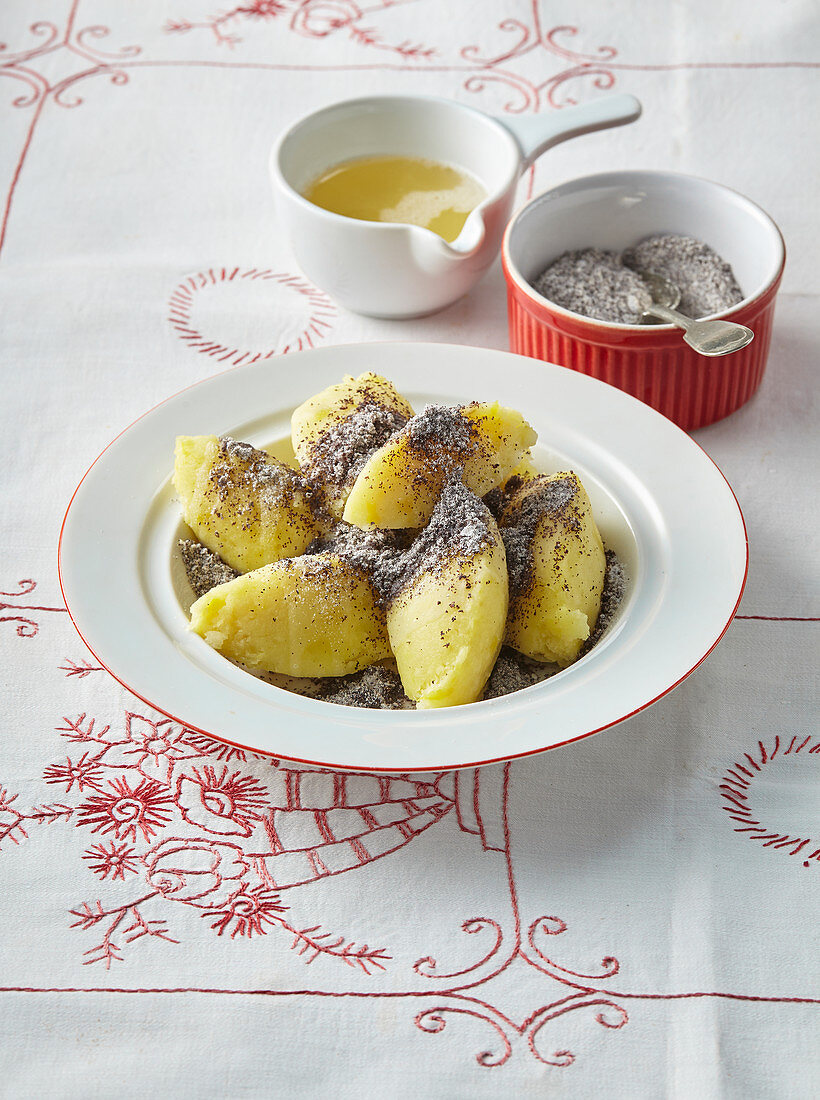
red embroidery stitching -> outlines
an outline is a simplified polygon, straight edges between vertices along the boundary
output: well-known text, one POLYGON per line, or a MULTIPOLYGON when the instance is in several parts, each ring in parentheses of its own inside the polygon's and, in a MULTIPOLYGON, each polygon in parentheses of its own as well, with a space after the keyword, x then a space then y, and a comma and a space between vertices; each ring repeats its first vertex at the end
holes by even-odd
MULTIPOLYGON (((385 968, 392 956, 384 949, 356 943, 316 925, 305 927, 286 919, 281 890, 350 870, 394 852, 455 807, 459 827, 479 837, 485 850, 504 853, 514 917, 512 944, 506 947, 502 924, 485 916, 468 919, 460 926, 468 935, 492 937, 472 964, 446 972, 431 955, 418 959, 412 968, 418 977, 447 985, 438 995, 439 1003, 416 1014, 417 1027, 431 1034, 441 1032, 451 1016, 471 1016, 490 1025, 502 1047, 476 1055, 481 1066, 503 1066, 520 1041, 533 1058, 557 1068, 572 1065, 576 1054, 564 1049, 545 1053, 540 1044, 545 1025, 571 1012, 590 1008, 598 1025, 616 1031, 629 1021, 623 1001, 697 997, 814 1003, 813 999, 757 997, 731 993, 641 994, 613 990, 606 985, 620 970, 618 960, 608 955, 592 970, 563 965, 543 949, 542 938, 564 934, 567 923, 555 916, 539 916, 522 935, 511 857, 507 805, 509 767, 477 774, 441 773, 431 783, 400 776, 374 776, 283 768, 266 759, 271 790, 258 778, 230 765, 256 756, 215 742, 168 719, 125 712, 121 731, 84 713, 63 719, 57 732, 83 750, 43 769, 45 782, 78 794, 78 804, 50 803, 23 812, 7 789, 0 789, 0 839, 17 844, 28 836, 26 824, 75 823, 111 839, 87 847, 81 858, 100 880, 112 883, 144 875, 151 891, 121 905, 85 902, 70 912, 79 931, 101 930, 101 940, 85 952, 84 964, 122 962, 126 946, 149 936, 177 944, 161 916, 146 913, 147 908, 177 901, 199 912, 216 934, 245 939, 278 928, 290 935, 291 947, 308 962, 326 956, 368 975, 385 968), (569 991, 516 1022, 467 990, 488 985, 510 967, 523 964, 569 991), (373 857, 363 837, 390 835, 373 857), (331 869, 322 857, 324 850, 346 853, 331 869), (171 831, 180 824, 195 830, 195 836, 178 836, 171 831), (311 846, 306 847, 308 818, 316 831, 311 846), (503 837, 492 823, 500 808, 503 837)), ((742 830, 752 821, 746 812, 755 778, 776 759, 820 753, 820 744, 808 737, 783 740, 777 736, 728 768, 720 789, 742 830)), ((763 826, 752 835, 765 845, 818 860, 820 852, 808 838, 768 833, 763 826)), ((83 675, 95 669, 86 662, 60 666, 69 674, 83 675)), ((36 582, 21 582, 12 597, 28 596, 36 582)), ((425 996, 422 991, 373 996, 425 996)))
POLYGON ((744 758, 752 770, 737 762, 725 772, 718 787, 724 804, 722 808, 728 813, 731 820, 735 822, 734 831, 745 834, 750 840, 760 841, 763 848, 781 850, 791 857, 803 853, 802 867, 811 867, 812 861, 820 862, 820 837, 812 839, 807 835, 794 836, 761 822, 754 804, 754 788, 757 776, 778 757, 795 756, 805 751, 807 756, 820 752, 820 740, 814 740, 809 736, 801 738, 795 734, 786 746, 777 734, 769 751, 762 740, 758 742, 755 756, 745 752, 744 758))
POLYGON ((104 962, 106 969, 110 969, 111 963, 115 961, 122 961, 122 949, 113 940, 113 935, 130 914, 133 923, 122 930, 123 943, 129 944, 146 936, 159 938, 172 943, 179 942, 168 935, 166 925, 161 921, 145 921, 140 912, 140 906, 154 897, 157 893, 152 893, 136 901, 115 909, 104 910, 100 901, 96 902, 94 907, 84 903, 81 909, 70 911, 77 919, 70 927, 81 927, 84 931, 95 927, 107 919, 112 918, 104 929, 102 941, 85 952, 86 957, 84 965, 88 965, 98 962, 104 962))
POLYGON ((169 299, 168 320, 183 341, 192 349, 222 362, 229 362, 235 365, 271 358, 275 355, 309 349, 325 338, 337 313, 336 307, 327 295, 300 276, 251 268, 243 271, 237 266, 214 268, 189 276, 175 288, 169 299), (223 341, 204 335, 193 316, 197 298, 202 291, 232 284, 234 280, 254 283, 260 280, 271 288, 286 294, 288 314, 295 315, 300 309, 304 312, 299 333, 288 342, 259 350, 238 348, 229 341, 223 341))
POLYGON ((261 886, 255 886, 234 897, 227 908, 220 910, 215 909, 202 916, 218 918, 210 925, 220 936, 230 928, 232 940, 236 935, 251 937, 255 932, 258 936, 266 934, 265 924, 274 925, 277 921, 277 914, 286 911, 288 907, 281 904, 278 895, 261 886))
POLYGON ((171 797, 160 783, 145 779, 132 789, 126 778, 118 778, 108 784, 108 789, 93 795, 78 808, 78 824, 90 826, 94 832, 106 833, 113 832, 117 839, 129 839, 135 842, 138 830, 145 841, 150 840, 171 818, 170 809, 171 797))
POLYGON ((112 841, 107 849, 104 844, 94 845, 83 853, 83 859, 87 860, 92 871, 103 880, 107 879, 110 873, 112 881, 117 879, 124 880, 126 874, 136 874, 138 870, 135 849, 126 844, 118 845, 112 841))
POLYGON ((394 53, 408 60, 429 59, 436 55, 436 50, 405 41, 396 46, 383 42, 375 29, 358 25, 366 14, 370 15, 393 6, 394 0, 385 0, 364 12, 350 0, 299 0, 295 3, 284 3, 279 0, 250 0, 248 3, 198 22, 177 18, 168 20, 163 28, 166 33, 187 33, 194 30, 205 29, 211 31, 217 45, 231 48, 242 42, 242 38, 235 30, 226 31, 224 27, 241 25, 242 20, 267 20, 290 15, 289 29, 305 37, 322 38, 344 31, 360 45, 394 53))
POLYGON ((110 839, 88 846, 82 857, 97 878, 114 883, 142 874, 151 892, 118 906, 88 901, 71 911, 79 930, 101 929, 103 938, 85 953, 85 964, 103 963, 106 968, 123 959, 125 947, 149 935, 176 943, 164 922, 145 909, 174 900, 201 911, 217 934, 251 938, 277 926, 290 935, 292 946, 308 963, 322 955, 367 974, 383 969, 391 957, 386 950, 349 940, 315 925, 305 928, 286 919, 280 890, 356 868, 396 851, 447 813, 451 805, 432 784, 402 778, 301 771, 264 761, 270 788, 261 779, 226 763, 225 747, 168 720, 125 711, 121 729, 83 713, 63 719, 56 732, 82 750, 44 768, 44 781, 78 797, 76 804, 54 803, 23 812, 7 789, 0 790, 0 837, 16 844, 27 837, 26 826, 64 820, 110 839), (379 837, 373 856, 363 838, 379 837), (179 826, 187 826, 192 833, 180 836, 179 826), (325 852, 335 853, 331 862, 322 858, 325 852))
POLYGON ((424 977, 440 979, 451 979, 464 976, 479 969, 492 959, 498 952, 501 946, 503 938, 503 932, 500 925, 495 921, 485 918, 475 918, 464 922, 461 927, 466 934, 477 934, 483 932, 485 928, 493 928, 496 936, 495 941, 488 952, 474 964, 463 969, 446 973, 437 973, 438 965, 437 960, 430 956, 417 960, 413 968, 418 974, 424 977))
MULTIPOLYGON (((459 54, 464 64, 436 64, 436 70, 464 77, 463 89, 478 93, 493 85, 508 89, 515 97, 504 104, 502 109, 514 113, 539 109, 545 104, 556 107, 576 102, 566 87, 571 81, 592 79, 594 88, 612 88, 617 71, 665 72, 692 69, 715 69, 818 68, 817 62, 703 62, 645 65, 616 62, 617 50, 606 45, 591 53, 571 50, 561 41, 578 36, 578 27, 562 26, 543 32, 536 0, 532 0, 529 24, 517 19, 506 19, 497 25, 500 32, 516 33, 519 39, 511 48, 493 57, 483 57, 476 45, 464 47, 459 54), (541 50, 571 64, 539 84, 499 66, 522 58, 533 50, 541 50)), ((50 96, 60 107, 78 107, 84 100, 65 96, 70 87, 89 76, 108 75, 110 83, 120 86, 128 82, 128 70, 135 67, 192 66, 203 68, 243 68, 246 64, 178 59, 150 61, 137 58, 142 47, 127 46, 112 54, 102 51, 88 41, 109 36, 110 30, 100 25, 73 32, 78 2, 74 0, 62 36, 56 24, 42 21, 31 24, 30 33, 46 39, 32 48, 7 55, 0 66, 0 74, 21 82, 27 89, 11 102, 16 107, 34 109, 12 177, 0 223, 0 253, 5 242, 14 196, 45 103, 50 96), (54 85, 32 67, 38 57, 62 49, 89 67, 54 85)), ((402 56, 402 67, 409 72, 420 59, 420 71, 426 71, 434 51, 405 42, 395 47, 382 43, 373 29, 357 26, 363 12, 349 0, 304 0, 296 6, 290 25, 295 32, 319 40, 344 29, 361 45, 395 52, 402 56)), ((275 72, 291 69, 329 71, 353 68, 379 70, 391 65, 297 65, 254 62, 251 67, 275 72)), ((247 5, 203 24, 213 29, 215 19, 219 28, 228 18, 251 17, 252 0, 247 5)), ((167 33, 189 31, 197 25, 185 20, 173 20, 164 27, 167 33)), ((256 14, 261 18, 274 18, 274 5, 262 3, 256 14)), ((367 14, 374 14, 379 8, 369 8, 367 14)), ((383 10, 393 6, 385 1, 383 10)))
MULTIPOLYGON (((86 962, 105 961, 107 967, 120 951, 111 939, 118 927, 128 942, 150 935, 174 942, 165 932, 163 921, 147 920, 140 913, 140 906, 172 900, 179 900, 203 910, 199 915, 213 920, 217 934, 230 930, 232 935, 248 936, 264 931, 284 909, 265 879, 267 864, 233 844, 214 840, 210 836, 202 839, 205 846, 194 846, 193 854, 201 863, 182 867, 173 862, 179 857, 171 851, 179 841, 172 837, 166 838, 172 846, 163 848, 164 840, 143 854, 134 871, 134 847, 125 840, 118 842, 114 839, 91 847, 83 855, 94 873, 103 879, 109 874, 112 881, 142 868, 166 877, 162 880, 170 884, 168 895, 159 889, 121 907, 105 910, 99 901, 94 909, 87 903, 75 913, 79 926, 90 928, 109 922, 101 944, 86 953, 92 956, 86 962), (217 899, 223 908, 196 906, 196 900, 217 899), (249 882, 230 873, 238 868, 249 879, 256 875, 262 882, 249 882), (205 890, 195 897, 184 898, 186 877, 191 890, 205 890), (177 897, 170 899, 171 887, 178 883, 177 897), (217 929, 227 913, 228 922, 217 929)), ((535 1011, 521 1025, 517 1025, 485 1002, 456 991, 458 987, 438 993, 449 1002, 439 1010, 432 1009, 420 1014, 430 1026, 421 1028, 435 1033, 445 1026, 443 1012, 471 1015, 486 1021, 502 1040, 501 1057, 487 1053, 478 1057, 482 1065, 501 1065, 510 1055, 513 1046, 506 1033, 526 1036, 529 1053, 550 1065, 570 1065, 574 1057, 570 1051, 558 1051, 545 1058, 536 1048, 535 1039, 545 1025, 560 1015, 582 1008, 598 1008, 595 1018, 601 1026, 613 1029, 621 1028, 628 1019, 625 1009, 614 999, 667 1000, 700 997, 717 997, 726 999, 768 1002, 819 1003, 810 998, 768 998, 716 992, 662 995, 619 993, 584 986, 568 980, 571 976, 584 981, 601 981, 618 972, 618 961, 608 955, 602 962, 603 974, 589 975, 556 964, 535 944, 536 935, 560 935, 567 929, 559 918, 541 917, 529 926, 527 942, 522 949, 519 918, 509 845, 509 829, 506 813, 506 799, 509 768, 505 772, 503 815, 505 839, 504 843, 510 892, 515 914, 515 942, 512 952, 498 969, 481 977, 480 972, 500 954, 503 943, 500 925, 486 918, 476 918, 461 925, 466 933, 475 935, 495 929, 495 942, 473 966, 454 972, 452 976, 480 975, 466 987, 484 985, 516 960, 523 960, 546 975, 577 991, 535 1011), (532 958, 524 953, 533 952, 532 958)), ((129 733, 125 740, 117 740, 108 725, 95 733, 95 721, 84 714, 61 729, 69 741, 88 744, 92 747, 73 764, 69 758, 64 764, 51 765, 45 781, 65 785, 67 794, 76 784, 78 795, 85 790, 111 793, 112 788, 122 791, 103 769, 130 769, 136 773, 130 784, 124 781, 124 785, 132 795, 158 789, 176 792, 171 782, 180 761, 198 756, 221 762, 233 760, 246 761, 245 753, 231 747, 212 743, 208 739, 162 720, 155 722, 141 716, 128 716, 129 733), (157 737, 140 740, 131 737, 131 727, 137 728, 140 722, 149 723, 157 737)), ((517 94, 519 101, 506 104, 506 110, 515 111, 540 102, 540 96, 546 91, 548 103, 556 103, 555 92, 564 94, 569 79, 591 77, 602 86, 611 86, 616 70, 636 70, 693 68, 697 65, 649 66, 627 66, 613 63, 616 53, 611 47, 603 47, 591 54, 575 53, 562 46, 560 40, 564 35, 576 36, 576 28, 555 28, 544 37, 537 24, 537 8, 533 7, 533 26, 531 30, 518 21, 505 21, 499 28, 504 31, 523 30, 525 37, 516 48, 498 58, 485 61, 475 58, 479 72, 467 81, 466 88, 474 81, 469 90, 481 91, 489 80, 505 84, 517 94), (571 62, 570 67, 536 87, 516 74, 487 71, 488 67, 500 64, 535 48, 543 48, 571 62)), ((74 44, 97 54, 87 58, 92 67, 53 87, 26 62, 50 48, 60 48, 70 42, 77 5, 75 0, 70 12, 65 37, 60 41, 59 31, 52 24, 36 23, 31 28, 32 33, 46 39, 35 48, 7 58, 2 70, 7 75, 23 83, 28 90, 12 102, 19 107, 35 107, 8 193, 0 231, 0 249, 3 244, 14 193, 46 96, 52 93, 56 103, 66 107, 79 105, 83 100, 65 95, 69 87, 86 76, 103 74, 111 77, 112 83, 125 83, 128 78, 122 65, 113 70, 106 61, 137 55, 140 47, 130 47, 118 55, 106 55, 87 46, 89 38, 99 39, 109 33, 106 28, 88 28, 75 36, 74 44)), ((78 808, 58 803, 36 807, 26 814, 15 808, 16 798, 3 788, 0 792, 0 842, 7 837, 15 844, 27 836, 23 822, 46 824, 62 821, 77 825, 92 824, 93 813, 86 822, 79 820, 78 808)), ((808 754, 817 753, 820 745, 809 747, 807 741, 793 742, 787 749, 776 744, 771 754, 760 744, 759 762, 748 754, 744 757, 752 771, 737 763, 732 773, 735 778, 747 777, 739 783, 740 792, 748 791, 756 775, 776 757, 779 748, 783 755, 804 751, 808 754)), ((334 942, 330 933, 321 933, 318 928, 295 929, 294 945, 309 941, 315 946, 334 942)), ((113 831, 133 828, 135 843, 143 844, 145 840, 139 821, 139 810, 131 806, 138 816, 116 820, 113 831)), ((417 974, 431 978, 446 977, 434 972, 437 968, 434 960, 418 960, 415 968, 417 974)), ((338 996, 346 995, 314 990, 274 991, 254 991, 274 995, 297 995, 338 996)), ((226 805, 217 799, 209 807, 203 792, 202 803, 218 820, 232 820, 232 814, 217 812, 226 805)), ((459 802, 448 801, 443 797, 428 813, 434 819, 455 804, 460 815, 459 802)), ((259 825, 267 838, 276 837, 271 817, 265 816, 259 825)), ((21 629, 24 624, 37 630, 37 624, 30 620, 10 618, 0 620, 21 622, 16 631, 21 636, 32 636, 21 629)), ((476 828, 467 830, 485 837, 487 831, 478 806, 476 828)), ((307 853, 321 874, 329 873, 316 851, 307 853)), ((255 822, 251 806, 235 815, 247 824, 255 822)), ((268 855, 290 854, 281 843, 274 845, 271 838, 268 855)), ((273 4, 260 0, 256 5, 260 18, 270 14, 262 8, 273 9, 273 4)), ((370 828, 378 827, 372 803, 371 808, 363 807, 364 812, 373 816, 373 825, 364 817, 364 824, 370 828)), ((336 949, 343 958, 348 944, 343 938, 336 937, 336 949)), ((204 764, 202 772, 195 769, 187 773, 193 783, 206 772, 204 764)), ((63 608, 21 608, 15 604, 15 610, 63 611, 63 608)), ((411 992, 396 994, 373 994, 377 996, 425 996, 411 992)), ((731 67, 778 67, 779 62, 766 65, 736 65, 731 67)), ((252 991, 199 990, 214 993, 247 993, 252 991)), ((381 951, 374 951, 373 958, 390 958, 381 951)), ((795 62, 788 67, 816 67, 795 62)), ((217 783, 226 773, 226 768, 218 778, 211 763, 217 783)), ((337 26, 329 25, 326 34, 336 30, 337 26)), ((188 63, 171 61, 171 65, 183 65, 188 63)), ((89 794, 84 804, 97 796, 89 794)), ((274 70, 284 66, 262 66, 274 70)), ((222 835, 214 827, 210 834, 222 835)), ((357 963, 342 958, 349 966, 357 963)), ((781 842, 772 838, 775 848, 781 842)), ((299 7, 306 10, 310 5, 304 4, 299 7)), ((468 50, 461 55, 467 60, 468 50)), ((722 67, 718 64, 703 67, 722 67)), ((178 807, 183 821, 182 807, 178 807)))
MULTIPOLYGON (((115 54, 105 53, 88 42, 89 38, 102 39, 110 34, 109 29, 101 26, 89 27, 74 33, 74 29, 78 0, 73 1, 62 36, 56 24, 45 21, 34 22, 29 29, 31 34, 46 39, 34 47, 4 56, 0 74, 22 82, 28 90, 12 101, 13 106, 20 108, 35 107, 13 175, 0 222, 0 252, 4 244, 14 196, 37 125, 49 96, 61 107, 72 108, 82 104, 83 100, 80 96, 66 97, 67 89, 88 76, 107 75, 112 84, 122 86, 128 82, 128 75, 121 67, 113 68, 108 62, 134 58, 141 52, 138 46, 125 47, 115 54), (33 67, 37 58, 63 49, 80 63, 84 62, 90 67, 53 84, 33 67)), ((5 43, 0 48, 5 51, 5 43)))
POLYGON ((195 767, 190 774, 179 775, 176 783, 175 800, 180 809, 182 816, 188 823, 205 831, 219 835, 238 834, 250 837, 253 822, 260 820, 262 810, 267 804, 267 792, 254 778, 237 772, 229 774, 227 766, 223 768, 218 776, 213 766, 206 765, 201 772, 195 767))
MULTIPOLYGON (((16 632, 19 637, 35 637, 39 631, 39 624, 33 619, 23 615, 5 615, 1 613, 8 610, 16 611, 43 612, 66 612, 66 607, 57 607, 0 602, 0 623, 7 622, 17 623, 16 632)), ((25 579, 17 582, 18 592, 0 591, 0 597, 6 597, 12 599, 19 599, 32 593, 37 586, 37 582, 31 579, 25 579)))
POLYGON ((96 666, 92 665, 85 659, 81 662, 77 662, 72 659, 67 657, 64 664, 60 666, 60 670, 65 672, 67 678, 76 676, 78 679, 82 679, 93 672, 100 672, 105 671, 102 666, 96 666))

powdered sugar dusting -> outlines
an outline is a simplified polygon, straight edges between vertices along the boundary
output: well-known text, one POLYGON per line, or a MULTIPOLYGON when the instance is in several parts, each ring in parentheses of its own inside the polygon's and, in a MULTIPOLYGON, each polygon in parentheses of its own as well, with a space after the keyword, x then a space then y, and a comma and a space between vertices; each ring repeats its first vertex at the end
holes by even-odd
POLYGON ((209 479, 219 502, 236 504, 250 493, 259 504, 271 508, 288 505, 296 495, 309 493, 309 487, 301 476, 285 464, 272 461, 266 453, 248 444, 226 436, 219 439, 218 461, 210 468, 209 479))
POLYGON ((472 422, 463 416, 460 407, 431 404, 421 413, 411 419, 405 429, 405 435, 413 449, 430 457, 434 457, 443 452, 465 458, 476 450, 476 430, 472 422))
MULTIPOLYGON (((398 432, 405 431, 410 447, 426 456, 446 481, 428 524, 421 532, 363 529, 338 521, 300 557, 277 562, 278 569, 298 569, 300 580, 321 581, 331 601, 349 595, 350 586, 366 578, 373 587, 380 621, 388 604, 421 575, 439 573, 454 559, 469 560, 495 543, 495 516, 506 548, 511 600, 524 592, 531 572, 531 543, 537 525, 546 519, 567 528, 578 528, 577 481, 572 474, 550 480, 541 476, 537 491, 518 492, 524 486, 535 487, 515 476, 483 501, 463 484, 463 460, 476 450, 476 431, 460 408, 434 405, 409 420, 376 402, 367 402, 327 433, 313 452, 311 470, 340 485, 352 483, 372 451, 398 432), (336 557, 353 569, 340 571, 336 557)), ((229 501, 233 508, 246 497, 279 504, 299 492, 311 493, 311 485, 301 475, 249 445, 224 436, 219 445, 219 460, 209 473, 218 501, 229 501)), ((292 690, 338 704, 373 709, 412 709, 395 669, 380 663, 349 676, 301 682, 292 678, 292 690)), ((497 661, 482 697, 490 699, 530 687, 559 671, 558 666, 538 664, 505 646, 497 661)), ((198 596, 239 575, 219 557, 194 540, 180 540, 179 549, 191 585, 198 596)), ((583 654, 599 641, 614 620, 627 587, 622 563, 609 551, 600 616, 583 654)), ((294 599, 300 599, 298 582, 294 587, 294 599)))
POLYGON ((461 467, 450 474, 427 526, 404 553, 384 562, 383 568, 375 575, 377 587, 388 599, 393 598, 423 573, 438 571, 455 557, 472 558, 493 542, 490 513, 482 501, 463 484, 461 467))
POLYGON ((369 577, 381 601, 385 602, 390 586, 385 579, 393 576, 400 568, 399 564, 406 541, 405 532, 376 529, 364 530, 341 521, 334 526, 330 534, 313 542, 306 552, 310 554, 328 551, 359 568, 369 577))
MULTIPOLYGON (((377 664, 347 677, 330 677, 304 682, 262 674, 263 679, 273 679, 289 690, 337 704, 372 709, 411 709, 415 706, 405 695, 397 671, 377 664)), ((484 699, 497 698, 537 684, 560 671, 559 666, 532 661, 508 647, 503 647, 483 694, 484 699)), ((585 654, 597 644, 615 620, 627 590, 627 576, 623 565, 613 551, 606 551, 606 571, 600 612, 596 625, 581 654, 585 654)), ((222 574, 222 570, 236 576, 217 556, 192 540, 180 540, 179 547, 192 586, 199 596, 219 582, 232 578, 222 574), (205 563, 203 575, 210 579, 200 592, 196 582, 201 562, 205 563)), ((356 563, 368 574, 380 556, 399 558, 402 552, 383 538, 385 532, 363 532, 342 523, 337 534, 340 542, 330 546, 342 559, 352 554, 356 542, 355 533, 366 538, 369 544, 356 563)), ((314 575, 330 574, 326 560, 319 558, 314 567, 314 575)), ((394 544, 396 533, 390 532, 394 544)))
POLYGON ((357 565, 369 576, 381 603, 386 604, 424 572, 435 572, 455 557, 472 558, 492 542, 491 516, 484 503, 463 484, 461 467, 450 475, 426 528, 414 538, 412 532, 390 531, 378 529, 364 530, 345 523, 337 524, 328 537, 315 541, 307 552, 330 550, 343 559, 357 565))

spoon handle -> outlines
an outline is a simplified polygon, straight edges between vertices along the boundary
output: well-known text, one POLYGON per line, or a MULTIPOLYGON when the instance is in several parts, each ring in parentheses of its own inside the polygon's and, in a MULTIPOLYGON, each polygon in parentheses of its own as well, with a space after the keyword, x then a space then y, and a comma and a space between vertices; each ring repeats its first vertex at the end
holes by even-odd
POLYGON ((645 313, 681 328, 686 332, 697 322, 693 319, 673 309, 664 306, 657 303, 654 303, 644 310, 645 313))

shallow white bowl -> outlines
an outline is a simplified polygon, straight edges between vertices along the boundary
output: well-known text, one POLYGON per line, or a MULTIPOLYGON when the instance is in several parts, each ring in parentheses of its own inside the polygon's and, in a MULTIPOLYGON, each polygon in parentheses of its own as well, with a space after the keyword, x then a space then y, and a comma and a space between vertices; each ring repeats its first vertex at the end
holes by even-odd
POLYGON ((68 507, 59 544, 60 581, 72 620, 97 659, 133 693, 182 724, 234 745, 304 763, 381 772, 413 772, 474 766, 538 752, 599 731, 648 706, 688 675, 717 643, 734 614, 746 579, 747 549, 743 520, 733 493, 717 467, 684 433, 652 410, 611 387, 563 369, 497 351, 438 344, 341 345, 238 368, 185 390, 139 419, 107 448, 84 477, 68 507), (237 669, 190 631, 173 573, 179 568, 176 541, 182 530, 170 478, 176 434, 224 433, 260 445, 288 437, 291 411, 311 394, 342 378, 366 370, 380 370, 420 410, 426 403, 497 399, 524 412, 539 434, 536 458, 543 471, 576 470, 587 488, 605 543, 618 554, 630 574, 629 592, 611 629, 589 654, 548 681, 503 698, 439 711, 389 712, 348 708, 291 694, 237 669))

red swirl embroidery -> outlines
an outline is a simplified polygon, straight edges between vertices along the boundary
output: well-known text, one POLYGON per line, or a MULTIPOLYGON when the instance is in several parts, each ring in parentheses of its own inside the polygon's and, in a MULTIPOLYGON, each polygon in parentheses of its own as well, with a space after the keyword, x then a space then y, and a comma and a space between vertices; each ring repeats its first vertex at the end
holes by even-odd
MULTIPOLYGON (((64 719, 57 732, 79 750, 45 768, 44 780, 63 789, 65 800, 22 809, 17 796, 0 788, 0 841, 22 842, 30 826, 60 824, 89 829, 100 837, 81 854, 87 868, 99 879, 128 892, 121 904, 85 901, 71 909, 72 927, 96 938, 83 955, 84 966, 121 964, 134 946, 152 939, 173 946, 183 941, 184 920, 168 921, 173 912, 201 918, 216 935, 240 940, 282 932, 293 951, 308 965, 321 957, 371 977, 394 963, 390 951, 297 919, 284 899, 287 888, 359 868, 396 850, 456 808, 451 820, 495 860, 500 852, 507 868, 513 923, 478 916, 462 923, 462 930, 485 945, 475 962, 445 971, 431 955, 418 959, 412 969, 417 979, 436 983, 435 1002, 416 1013, 415 1024, 424 1033, 439 1034, 451 1019, 478 1021, 496 1040, 475 1054, 479 1066, 503 1067, 519 1047, 540 1062, 556 1069, 571 1067, 578 1057, 572 1049, 546 1047, 545 1037, 556 1021, 585 1010, 602 1029, 618 1032, 630 1019, 625 1003, 696 998, 819 1003, 809 998, 766 998, 721 991, 657 994, 612 989, 611 980, 622 970, 616 957, 607 954, 596 968, 565 965, 543 947, 544 939, 566 935, 567 923, 560 917, 543 914, 523 929, 515 886, 507 811, 510 766, 467 773, 440 773, 430 782, 404 777, 299 770, 237 754, 227 763, 221 746, 168 720, 128 711, 121 722, 102 724, 85 713, 64 719), (547 999, 518 1021, 477 993, 503 974, 514 983, 516 968, 541 974, 547 999)), ((734 769, 762 768, 781 755, 805 758, 819 747, 811 741, 777 741, 734 769)), ((422 989, 389 995, 421 997, 422 989)))
MULTIPOLYGON (((15 623, 17 636, 27 638, 35 637, 39 632, 39 624, 35 618, 28 615, 16 614, 4 614, 9 611, 18 612, 66 612, 65 607, 24 604, 13 602, 0 601, 0 623, 15 623)), ((17 591, 0 591, 0 597, 5 597, 15 601, 31 594, 37 586, 37 582, 31 579, 25 579, 17 582, 17 591)))
POLYGON ((424 977, 450 980, 470 974, 478 970, 496 956, 501 946, 503 939, 503 932, 501 926, 495 921, 485 918, 475 918, 464 922, 461 929, 468 934, 478 934, 489 928, 495 932, 495 941, 489 950, 480 960, 469 966, 462 969, 445 973, 439 973, 437 960, 430 956, 417 960, 413 967, 414 971, 424 977))

